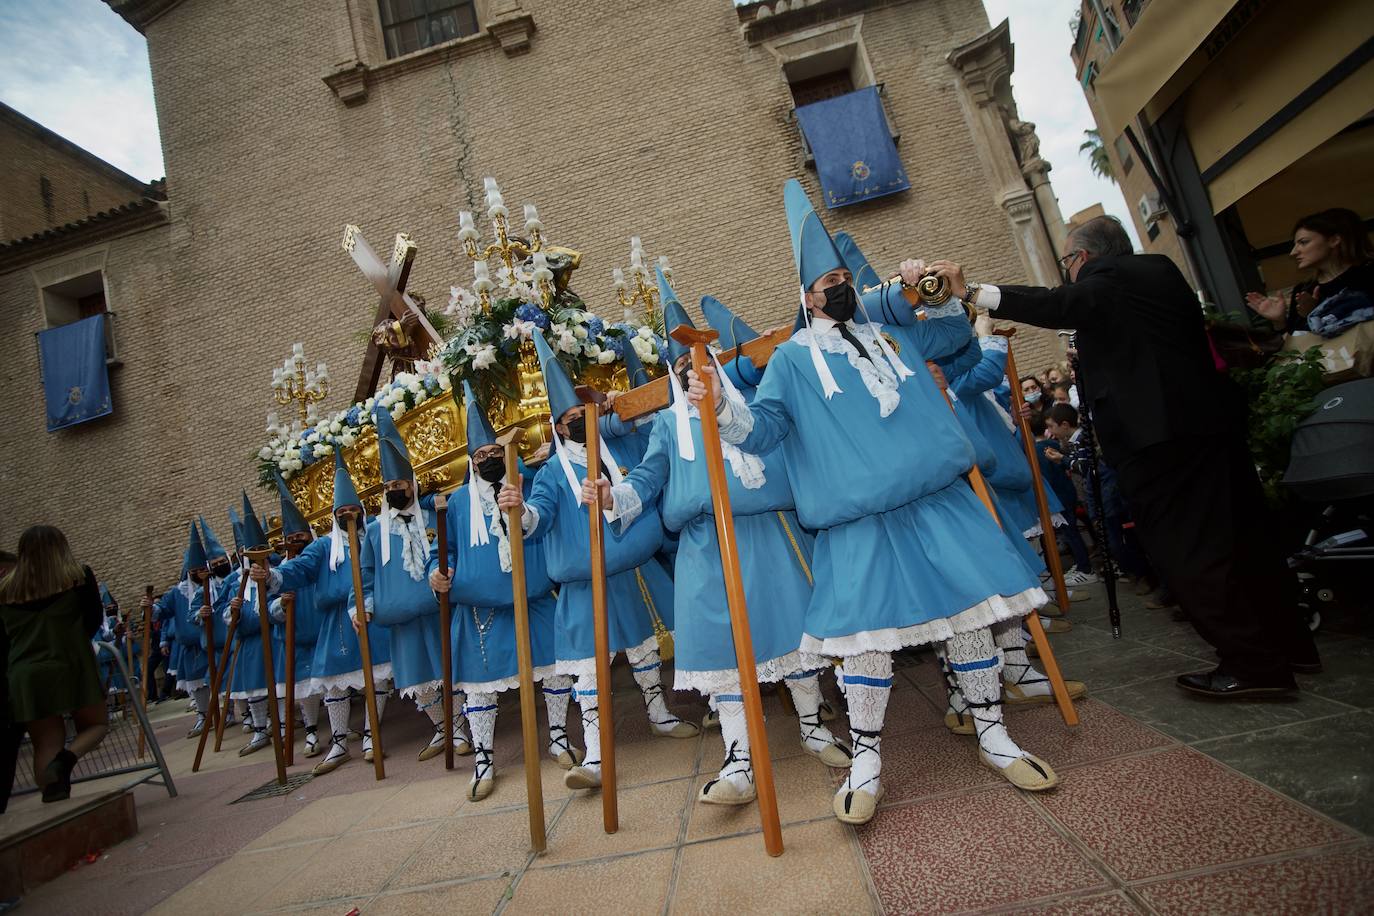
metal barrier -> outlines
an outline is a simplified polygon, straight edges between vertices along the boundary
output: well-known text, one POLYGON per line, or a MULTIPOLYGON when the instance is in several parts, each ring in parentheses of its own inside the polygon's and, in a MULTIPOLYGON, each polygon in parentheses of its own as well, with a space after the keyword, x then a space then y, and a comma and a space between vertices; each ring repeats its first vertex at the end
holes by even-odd
MULTIPOLYGON (((144 690, 141 678, 131 677, 121 654, 110 643, 96 642, 97 660, 114 665, 121 686, 105 690, 109 729, 105 737, 97 747, 78 761, 71 782, 76 783, 125 774, 144 774, 128 784, 127 788, 146 783, 163 786, 173 798, 177 794, 171 775, 143 706, 129 688, 144 690), (140 754, 139 741, 140 732, 145 742, 144 752, 140 754)), ((32 744, 26 734, 22 741, 16 766, 12 796, 38 791, 39 787, 33 773, 32 744)), ((66 721, 69 741, 76 733, 69 717, 66 721)))

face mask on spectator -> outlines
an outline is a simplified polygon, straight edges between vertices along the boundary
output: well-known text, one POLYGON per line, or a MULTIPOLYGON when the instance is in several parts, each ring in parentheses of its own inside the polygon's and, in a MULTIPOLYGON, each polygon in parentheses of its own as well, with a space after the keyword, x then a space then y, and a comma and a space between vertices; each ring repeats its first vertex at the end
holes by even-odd
POLYGON ((1034 404, 1040 401, 1043 393, 1039 390, 1033 390, 1024 394, 1024 398, 1027 403, 1034 404))

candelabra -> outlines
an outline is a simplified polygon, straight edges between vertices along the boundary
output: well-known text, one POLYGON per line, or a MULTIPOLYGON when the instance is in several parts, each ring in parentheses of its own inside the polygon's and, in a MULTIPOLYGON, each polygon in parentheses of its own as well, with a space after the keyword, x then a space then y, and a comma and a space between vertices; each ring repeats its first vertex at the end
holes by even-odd
POLYGON ((491 277, 489 260, 495 256, 499 256, 510 278, 515 279, 517 266, 530 258, 532 269, 532 279, 541 293, 545 309, 551 305, 554 293, 553 275, 543 248, 543 225, 533 204, 524 204, 525 229, 529 241, 509 235, 508 222, 509 214, 495 178, 486 177, 484 181, 486 209, 496 240, 485 247, 479 247, 480 235, 470 211, 461 211, 459 215, 460 226, 458 236, 468 257, 474 261, 474 287, 484 312, 490 310, 490 294, 496 285, 491 277))
MULTIPOLYGON (((644 309, 646 324, 652 329, 660 332, 661 317, 656 286, 648 282, 649 273, 644 263, 644 253, 640 237, 631 237, 630 263, 629 274, 633 279, 634 289, 630 290, 625 271, 620 268, 613 269, 612 274, 618 300, 625 313, 627 322, 635 303, 641 303, 644 309)), ((659 256, 657 263, 666 280, 671 281, 671 270, 667 256, 659 256)))
MULTIPOLYGON (((329 393, 329 376, 326 363, 321 361, 313 371, 306 367, 303 343, 294 343, 292 355, 285 360, 282 367, 274 368, 272 385, 276 403, 284 407, 296 402, 301 429, 316 422, 315 403, 324 399, 329 393)), ((273 411, 268 417, 268 433, 286 431, 273 411)))

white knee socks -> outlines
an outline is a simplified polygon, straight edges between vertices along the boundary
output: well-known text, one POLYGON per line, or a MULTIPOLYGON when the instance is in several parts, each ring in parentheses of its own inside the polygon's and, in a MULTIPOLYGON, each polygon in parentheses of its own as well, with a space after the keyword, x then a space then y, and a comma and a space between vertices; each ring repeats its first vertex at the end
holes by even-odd
POLYGON ((331 760, 347 753, 347 743, 350 727, 349 723, 351 707, 351 702, 349 696, 326 697, 324 701, 331 732, 331 745, 326 759, 331 760))
POLYGON ((209 707, 210 688, 207 686, 196 687, 193 693, 193 700, 198 717, 204 718, 208 715, 209 707))
POLYGON ((947 709, 946 716, 954 715, 961 724, 970 716, 967 702, 960 689, 958 680, 954 672, 949 665, 945 643, 936 643, 933 647, 944 680, 947 696, 947 709))
POLYGON ((645 643, 626 650, 626 656, 631 666, 633 676, 643 695, 651 725, 657 731, 668 731, 682 721, 670 712, 664 699, 661 678, 661 661, 655 637, 650 637, 645 643))
POLYGON ((566 675, 552 675, 544 677, 541 685, 545 701, 549 727, 548 751, 555 759, 563 752, 572 752, 567 734, 566 723, 569 700, 571 699, 573 679, 566 675))
POLYGON ((1052 692, 1051 682, 1045 675, 1030 664, 1026 651, 1026 636, 1021 619, 1008 619, 993 625, 991 629, 996 646, 1001 649, 1004 661, 1002 677, 1004 683, 1017 686, 1026 696, 1050 696, 1052 692))
POLYGON ((718 712, 722 738, 725 750, 724 761, 717 779, 728 781, 744 792, 753 781, 753 776, 748 733, 742 695, 736 692, 713 694, 710 699, 711 706, 718 712))
POLYGON ((579 675, 576 684, 575 695, 582 712, 583 735, 586 746, 586 759, 582 762, 583 767, 599 774, 601 767, 600 725, 595 675, 579 675))
POLYGON ((1006 732, 1002 717, 1000 672, 1002 667, 1002 657, 994 642, 991 629, 982 629, 953 636, 946 643, 947 658, 974 719, 978 742, 984 758, 1004 768, 1024 754, 1006 732))
POLYGON ((494 771, 493 751, 497 712, 497 695, 493 693, 469 693, 463 710, 470 728, 475 751, 474 782, 491 777, 494 771))
POLYGON ((870 652, 844 658, 842 681, 849 710, 853 756, 850 774, 840 790, 861 790, 877 794, 881 767, 880 749, 882 728, 892 683, 892 659, 889 653, 870 652))
POLYGON ((799 717, 802 744, 813 751, 819 751, 830 745, 840 746, 833 735, 821 720, 820 711, 822 700, 818 670, 791 673, 785 677, 785 683, 799 717))

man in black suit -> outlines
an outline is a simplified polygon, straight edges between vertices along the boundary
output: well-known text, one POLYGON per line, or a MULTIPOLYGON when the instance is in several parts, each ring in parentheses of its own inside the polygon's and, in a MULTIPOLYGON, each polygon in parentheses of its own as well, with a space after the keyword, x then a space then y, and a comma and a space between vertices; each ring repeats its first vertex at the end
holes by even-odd
POLYGON ((1271 532, 1262 489, 1244 437, 1245 408, 1233 386, 1214 367, 1197 298, 1178 268, 1166 256, 1133 254, 1130 240, 1117 220, 1104 215, 1072 231, 1060 262, 1068 283, 1055 289, 967 284, 960 266, 943 260, 930 265, 965 302, 1019 322, 1047 328, 1076 328, 1082 387, 1105 460, 1113 466, 1150 559, 1199 632, 1219 653, 1217 670, 1179 676, 1179 687, 1218 698, 1280 693, 1297 689, 1292 672, 1316 672, 1321 668, 1312 637, 1296 607, 1293 585, 1271 532))

